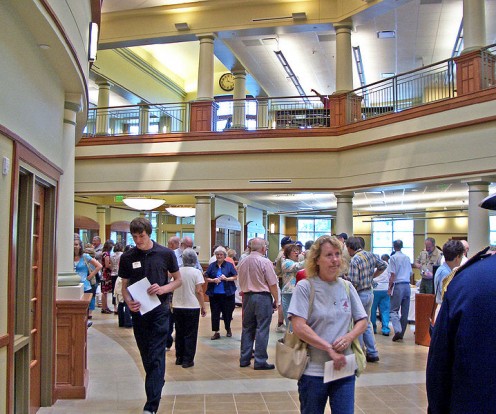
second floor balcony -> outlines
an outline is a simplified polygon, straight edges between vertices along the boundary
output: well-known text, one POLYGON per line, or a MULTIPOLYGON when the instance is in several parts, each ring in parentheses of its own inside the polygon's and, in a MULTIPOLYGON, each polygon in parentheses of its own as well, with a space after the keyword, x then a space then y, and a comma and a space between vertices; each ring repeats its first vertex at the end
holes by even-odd
POLYGON ((496 85, 495 45, 491 45, 480 50, 388 78, 343 94, 320 98, 315 96, 263 97, 234 100, 218 99, 211 101, 152 104, 147 103, 138 105, 89 109, 86 137, 103 136, 136 136, 196 132, 248 131, 300 129, 306 130, 335 128, 355 124, 385 115, 398 113, 406 110, 492 88, 496 85))

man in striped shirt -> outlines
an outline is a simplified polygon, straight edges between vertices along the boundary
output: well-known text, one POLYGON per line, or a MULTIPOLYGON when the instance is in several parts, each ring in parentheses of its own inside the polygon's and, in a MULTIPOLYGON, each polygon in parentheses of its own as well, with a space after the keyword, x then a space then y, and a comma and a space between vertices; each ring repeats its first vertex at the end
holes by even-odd
POLYGON ((348 278, 356 289, 368 316, 368 327, 360 341, 364 343, 366 348, 366 358, 368 362, 375 362, 379 361, 379 357, 375 342, 372 326, 370 322, 371 307, 373 302, 373 289, 372 284, 373 278, 379 276, 387 267, 387 263, 383 261, 376 255, 371 252, 363 250, 364 246, 362 240, 357 237, 350 237, 346 242, 346 246, 351 258, 348 275, 348 278))

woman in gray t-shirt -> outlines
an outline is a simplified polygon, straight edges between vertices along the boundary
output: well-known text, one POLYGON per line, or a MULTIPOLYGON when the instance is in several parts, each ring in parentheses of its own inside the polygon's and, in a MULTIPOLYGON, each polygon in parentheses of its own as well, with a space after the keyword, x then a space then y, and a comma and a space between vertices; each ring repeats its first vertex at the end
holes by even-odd
POLYGON ((321 236, 313 245, 306 259, 307 280, 300 281, 296 287, 288 311, 295 334, 309 345, 310 361, 298 383, 301 414, 314 414, 323 413, 328 399, 333 414, 352 414, 354 410, 355 375, 326 383, 323 382, 325 362, 334 360, 334 369, 340 370, 346 363, 345 355, 352 353, 350 346, 354 339, 367 329, 367 315, 355 289, 350 283, 338 277, 343 266, 341 242, 336 238, 329 236, 321 236), (313 307, 309 318, 310 283, 313 283, 315 291, 313 307), (352 330, 348 332, 352 317, 355 325, 352 330), (345 283, 349 288, 349 293, 345 283))

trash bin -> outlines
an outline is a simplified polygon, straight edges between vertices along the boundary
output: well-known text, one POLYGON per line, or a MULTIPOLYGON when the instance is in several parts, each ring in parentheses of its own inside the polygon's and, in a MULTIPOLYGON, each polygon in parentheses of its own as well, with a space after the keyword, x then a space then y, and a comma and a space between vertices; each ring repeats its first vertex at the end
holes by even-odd
POLYGON ((435 295, 431 294, 423 294, 417 293, 415 296, 415 343, 421 345, 426 346, 430 346, 430 336, 429 332, 430 320, 433 304, 435 299, 435 295))

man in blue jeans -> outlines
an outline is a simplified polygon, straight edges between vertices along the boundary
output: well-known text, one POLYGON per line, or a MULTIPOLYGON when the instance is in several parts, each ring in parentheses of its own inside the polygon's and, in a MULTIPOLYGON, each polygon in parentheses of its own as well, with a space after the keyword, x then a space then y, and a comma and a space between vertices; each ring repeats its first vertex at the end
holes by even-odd
POLYGON ((130 222, 130 231, 136 246, 121 255, 119 267, 119 275, 122 279, 122 294, 127 305, 132 313, 134 334, 140 353, 145 373, 145 389, 147 400, 142 414, 153 414, 157 412, 159 406, 165 375, 165 355, 170 313, 169 302, 169 297, 172 291, 181 286, 181 277, 174 251, 158 244, 150 239, 152 228, 151 223, 145 218, 139 217, 130 222), (149 312, 141 314, 140 310, 141 306, 140 302, 133 299, 127 287, 147 277, 151 285, 147 290, 148 295, 157 295, 160 300, 161 304, 149 312), (169 273, 172 279, 169 283, 169 273))
POLYGON ((379 358, 372 327, 370 320, 373 297, 372 282, 374 278, 378 276, 386 270, 387 264, 371 252, 365 251, 363 243, 358 237, 350 237, 346 242, 346 246, 351 258, 349 269, 348 277, 351 282, 357 291, 368 317, 368 322, 367 329, 363 335, 363 342, 366 348, 366 358, 368 362, 378 362, 379 358))

